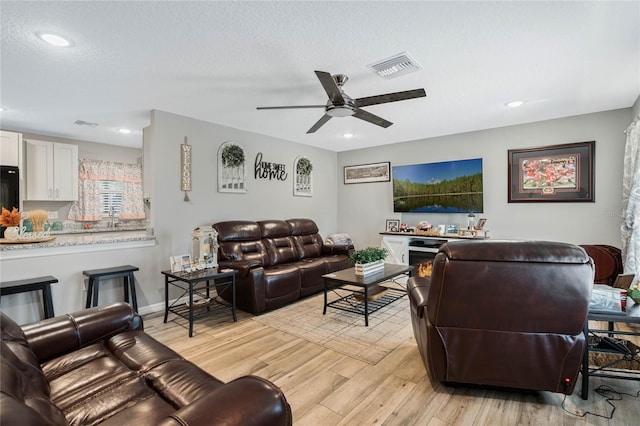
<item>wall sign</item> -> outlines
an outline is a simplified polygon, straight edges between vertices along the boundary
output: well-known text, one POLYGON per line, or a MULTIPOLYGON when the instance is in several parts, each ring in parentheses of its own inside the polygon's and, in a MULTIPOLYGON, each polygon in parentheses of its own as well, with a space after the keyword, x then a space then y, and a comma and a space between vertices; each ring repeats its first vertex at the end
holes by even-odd
POLYGON ((180 163, 181 165, 181 191, 185 192, 184 200, 185 202, 190 201, 188 196, 187 191, 191 191, 192 183, 191 164, 192 152, 191 150, 192 146, 188 144, 187 138, 185 135, 184 140, 184 144, 181 144, 181 151, 180 149, 181 157, 180 163))
POLYGON ((254 178, 268 179, 270 180, 274 179, 282 181, 287 180, 288 174, 285 169, 285 164, 268 162, 262 161, 263 154, 260 151, 256 156, 254 167, 254 178))

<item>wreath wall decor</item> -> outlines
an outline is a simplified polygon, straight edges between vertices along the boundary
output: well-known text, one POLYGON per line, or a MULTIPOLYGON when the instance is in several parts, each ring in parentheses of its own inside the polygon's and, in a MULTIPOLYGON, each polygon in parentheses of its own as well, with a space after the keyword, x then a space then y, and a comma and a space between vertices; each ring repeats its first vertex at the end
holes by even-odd
POLYGON ((310 160, 304 156, 298 156, 294 163, 295 176, 294 183, 294 196, 312 196, 312 176, 313 166, 310 160))
POLYGON ((246 193, 246 157, 244 149, 237 143, 229 141, 222 144, 218 151, 218 192, 246 193))

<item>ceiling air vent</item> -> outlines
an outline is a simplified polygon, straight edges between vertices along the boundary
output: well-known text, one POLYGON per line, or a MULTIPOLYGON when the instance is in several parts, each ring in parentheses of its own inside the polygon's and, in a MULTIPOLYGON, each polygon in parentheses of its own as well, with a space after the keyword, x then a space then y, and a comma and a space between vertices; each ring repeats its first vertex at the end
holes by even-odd
POLYGON ((77 120, 73 123, 76 125, 80 126, 84 126, 95 127, 99 125, 98 123, 89 122, 81 120, 77 120))
POLYGON ((416 71, 422 68, 417 62, 417 61, 410 56, 408 52, 404 52, 381 61, 367 65, 369 68, 382 77, 386 79, 396 78, 402 75, 416 71))

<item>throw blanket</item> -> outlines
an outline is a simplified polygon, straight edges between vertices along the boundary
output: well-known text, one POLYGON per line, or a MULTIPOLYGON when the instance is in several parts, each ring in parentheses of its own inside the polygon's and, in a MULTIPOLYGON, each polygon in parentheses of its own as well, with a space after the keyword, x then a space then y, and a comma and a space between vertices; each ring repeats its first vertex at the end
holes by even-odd
POLYGON ((329 245, 349 245, 353 244, 351 237, 348 234, 344 233, 335 233, 337 234, 332 234, 327 237, 326 244, 329 245))

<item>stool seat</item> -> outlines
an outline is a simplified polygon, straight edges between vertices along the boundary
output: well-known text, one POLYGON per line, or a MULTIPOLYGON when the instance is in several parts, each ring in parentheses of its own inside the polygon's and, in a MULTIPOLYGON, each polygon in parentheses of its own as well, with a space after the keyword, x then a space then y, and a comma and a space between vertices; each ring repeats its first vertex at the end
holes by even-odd
POLYGON ((44 276, 42 277, 30 278, 26 279, 4 282, 0 288, 0 296, 15 294, 34 291, 42 291, 44 310, 44 315, 45 319, 55 317, 54 313, 51 293, 50 284, 57 283, 58 279, 52 276, 44 276))
POLYGON ((101 280, 106 280, 110 279, 123 278, 124 282, 124 297, 126 302, 129 303, 129 294, 131 294, 131 303, 135 311, 138 312, 134 272, 140 270, 137 266, 125 265, 115 267, 83 271, 83 275, 89 277, 87 292, 86 308, 93 306, 98 306, 99 285, 101 280))

